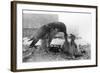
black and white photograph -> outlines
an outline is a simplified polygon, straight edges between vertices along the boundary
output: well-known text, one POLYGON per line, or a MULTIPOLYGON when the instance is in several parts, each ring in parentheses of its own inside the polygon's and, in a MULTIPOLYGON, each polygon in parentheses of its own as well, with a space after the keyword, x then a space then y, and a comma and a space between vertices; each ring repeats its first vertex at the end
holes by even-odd
MULTIPOLYGON (((50 61, 54 61, 67 60, 65 61, 72 60, 78 60, 87 59, 91 59, 91 29, 91 14, 89 13, 84 13, 64 12, 64 16, 62 12, 59 16, 59 14, 48 14, 53 12, 50 12, 47 14, 46 15, 44 11, 44 14, 28 13, 28 11, 27 10, 25 14, 23 10, 23 19, 22 23, 23 27, 23 35, 22 40, 23 40, 22 44, 23 54, 23 62, 33 62, 50 61)), ((53 13, 55 13, 54 11, 53 13)))
POLYGON ((59 4, 55 5, 53 4, 49 4, 35 3, 31 4, 25 3, 20 3, 16 4, 17 8, 16 9, 16 23, 17 31, 16 29, 17 38, 16 42, 17 46, 16 51, 16 66, 17 68, 15 69, 23 69, 21 70, 28 69, 33 69, 52 68, 57 68, 64 67, 66 68, 71 67, 75 67, 80 66, 78 67, 96 65, 96 49, 97 51, 96 42, 97 44, 96 37, 96 30, 97 26, 96 21, 96 7, 94 6, 86 6, 64 5, 64 6, 59 4))

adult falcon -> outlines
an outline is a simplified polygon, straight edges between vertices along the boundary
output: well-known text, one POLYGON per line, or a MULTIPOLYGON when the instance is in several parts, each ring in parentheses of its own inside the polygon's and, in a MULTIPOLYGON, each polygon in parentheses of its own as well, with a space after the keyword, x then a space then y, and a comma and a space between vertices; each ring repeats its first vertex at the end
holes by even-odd
POLYGON ((49 23, 40 27, 36 32, 35 35, 28 41, 32 41, 32 42, 29 46, 29 48, 35 47, 35 45, 40 39, 45 40, 43 39, 48 39, 47 45, 45 46, 50 47, 50 43, 51 43, 53 37, 59 32, 63 32, 64 34, 65 41, 67 41, 67 30, 65 24, 62 22, 52 22, 50 23, 49 23))

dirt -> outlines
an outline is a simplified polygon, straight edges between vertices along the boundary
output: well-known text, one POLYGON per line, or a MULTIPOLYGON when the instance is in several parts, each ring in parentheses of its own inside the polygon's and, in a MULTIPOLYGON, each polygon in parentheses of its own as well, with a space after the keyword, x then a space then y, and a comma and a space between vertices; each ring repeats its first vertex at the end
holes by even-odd
MULTIPOLYGON (((90 50, 89 50, 89 47, 86 48, 84 49, 88 49, 85 53, 83 52, 82 56, 80 56, 76 58, 70 58, 70 57, 62 52, 58 52, 58 53, 50 52, 50 51, 49 52, 46 52, 46 50, 45 49, 42 49, 40 47, 36 49, 36 48, 31 48, 31 49, 30 48, 29 49, 27 48, 27 50, 25 50, 25 52, 23 52, 23 62, 45 62, 45 61, 47 62, 47 61, 64 61, 65 60, 68 61, 68 60, 82 60, 82 59, 90 59, 90 50)), ((25 46, 24 46, 25 49, 25 46)), ((27 47, 27 46, 26 47, 27 47)), ((24 51, 24 50, 23 51, 24 51)))
MULTIPOLYGON (((80 49, 79 47, 81 53, 82 50, 84 52, 80 54, 82 54, 82 56, 75 58, 71 58, 67 55, 65 53, 61 52, 56 53, 52 52, 48 51, 50 52, 46 52, 46 50, 44 49, 39 48, 41 47, 36 48, 32 47, 34 48, 28 48, 28 45, 22 45, 23 49, 23 55, 22 53, 23 57, 23 62, 40 62, 55 61, 65 61, 63 60, 67 61, 72 60, 77 60, 90 59, 91 57, 91 49, 90 44, 85 44, 87 45, 81 45, 80 49)), ((23 31, 23 37, 28 37, 29 39, 31 35, 32 36, 36 30, 34 29, 30 29, 32 30, 28 29, 26 30, 25 28, 23 31)))

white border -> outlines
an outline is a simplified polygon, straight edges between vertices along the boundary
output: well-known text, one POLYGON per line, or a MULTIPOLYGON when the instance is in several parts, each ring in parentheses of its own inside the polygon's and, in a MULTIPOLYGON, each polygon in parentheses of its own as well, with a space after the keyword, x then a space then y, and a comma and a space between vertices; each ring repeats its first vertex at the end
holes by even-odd
POLYGON ((96 58, 96 50, 95 46, 96 48, 95 42, 96 44, 95 37, 96 39, 95 34, 96 31, 95 30, 96 25, 95 27, 96 19, 95 21, 96 17, 95 19, 96 15, 95 17, 96 10, 92 8, 83 8, 77 7, 79 8, 75 7, 66 7, 52 6, 37 5, 20 4, 17 4, 17 69, 30 69, 34 68, 32 69, 39 68, 43 68, 58 67, 62 67, 67 66, 65 67, 71 66, 90 65, 95 65, 96 63, 95 64, 96 58), (35 62, 29 63, 23 63, 22 60, 22 9, 38 10, 47 10, 51 11, 49 10, 58 11, 66 11, 81 12, 88 12, 92 14, 92 25, 91 23, 92 27, 92 32, 93 32, 91 36, 92 36, 91 43, 92 41, 91 46, 92 44, 91 49, 92 49, 91 52, 91 60, 84 60, 74 61, 76 60, 72 61, 62 61, 56 62, 58 61, 54 62, 39 62, 35 63, 37 62, 33 63, 35 62))

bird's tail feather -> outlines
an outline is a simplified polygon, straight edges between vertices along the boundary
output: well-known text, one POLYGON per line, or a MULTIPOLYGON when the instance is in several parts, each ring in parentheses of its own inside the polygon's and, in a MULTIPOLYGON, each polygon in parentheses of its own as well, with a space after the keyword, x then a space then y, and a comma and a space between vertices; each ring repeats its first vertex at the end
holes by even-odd
POLYGON ((35 47, 35 45, 38 41, 38 39, 33 39, 33 38, 28 41, 32 41, 32 42, 29 46, 29 48, 35 47))

